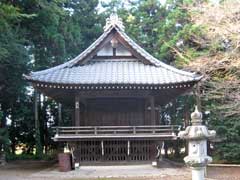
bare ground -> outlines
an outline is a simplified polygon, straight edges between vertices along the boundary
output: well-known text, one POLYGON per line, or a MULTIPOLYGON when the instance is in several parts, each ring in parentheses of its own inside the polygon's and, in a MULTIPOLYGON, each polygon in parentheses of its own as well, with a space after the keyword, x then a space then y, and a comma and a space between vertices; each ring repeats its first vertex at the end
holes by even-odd
MULTIPOLYGON (((191 174, 189 169, 184 167, 169 167, 155 168, 150 165, 141 165, 119 166, 83 166, 76 170, 67 173, 59 172, 56 164, 50 162, 38 161, 15 161, 11 162, 5 166, 0 168, 0 180, 45 180, 49 179, 54 180, 90 180, 94 179, 109 180, 120 180, 124 179, 129 180, 191 180, 191 174)), ((208 179, 221 180, 240 180, 240 167, 208 167, 207 176, 208 174, 208 179)))

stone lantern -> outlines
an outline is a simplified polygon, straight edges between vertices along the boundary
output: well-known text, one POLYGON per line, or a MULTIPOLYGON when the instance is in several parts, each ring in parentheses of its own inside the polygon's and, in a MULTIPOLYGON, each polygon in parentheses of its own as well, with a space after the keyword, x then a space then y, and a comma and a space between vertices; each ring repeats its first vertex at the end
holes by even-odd
POLYGON ((207 155, 207 140, 209 139, 213 139, 217 133, 213 130, 209 131, 207 127, 204 125, 202 125, 202 113, 198 111, 197 105, 194 112, 191 115, 192 122, 191 120, 192 125, 187 127, 184 131, 180 131, 178 137, 179 135, 179 138, 188 140, 188 154, 189 155, 184 158, 185 163, 192 169, 192 180, 204 180, 204 174, 205 168, 208 163, 212 162, 212 158, 211 157, 207 155))

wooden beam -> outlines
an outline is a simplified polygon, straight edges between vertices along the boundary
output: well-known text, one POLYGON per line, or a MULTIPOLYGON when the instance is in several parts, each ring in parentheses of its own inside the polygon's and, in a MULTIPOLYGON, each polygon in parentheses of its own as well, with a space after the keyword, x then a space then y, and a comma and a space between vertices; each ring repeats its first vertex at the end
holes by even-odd
MULTIPOLYGON (((149 96, 150 92, 149 91, 139 90, 129 90, 120 89, 116 90, 102 90, 96 91, 98 90, 86 91, 81 91, 79 92, 79 96, 82 98, 115 98, 113 97, 120 98, 141 98, 149 96)), ((119 88, 121 87, 120 85, 119 88)))
POLYGON ((116 48, 113 48, 113 57, 117 56, 116 55, 116 48))
POLYGON ((109 56, 101 56, 103 55, 99 56, 101 55, 96 56, 96 55, 92 58, 95 60, 104 60, 109 59, 113 60, 126 59, 136 59, 136 57, 131 55, 132 56, 127 55, 125 56, 123 55, 119 56, 121 55, 109 56))
POLYGON ((80 104, 79 99, 80 101, 79 94, 76 94, 75 97, 75 126, 80 126, 80 104))

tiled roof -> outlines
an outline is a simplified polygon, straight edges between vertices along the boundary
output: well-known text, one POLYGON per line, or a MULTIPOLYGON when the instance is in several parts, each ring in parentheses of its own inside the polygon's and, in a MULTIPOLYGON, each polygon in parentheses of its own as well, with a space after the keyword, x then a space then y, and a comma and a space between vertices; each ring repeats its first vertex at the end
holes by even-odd
POLYGON ((99 84, 119 84, 154 85, 160 85, 167 84, 182 83, 192 81, 197 81, 200 77, 196 75, 192 74, 184 74, 174 72, 166 68, 162 67, 158 67, 151 65, 146 65, 140 62, 133 59, 121 59, 112 61, 106 60, 92 60, 83 66, 75 66, 67 68, 63 68, 55 70, 38 73, 32 73, 28 80, 50 83, 63 84, 75 84, 79 85, 90 84, 94 85, 99 84))
POLYGON ((182 83, 198 81, 201 79, 201 76, 192 73, 177 69, 164 63, 159 60, 155 58, 147 52, 137 44, 125 33, 122 27, 114 23, 109 25, 102 35, 91 45, 84 51, 79 55, 73 59, 65 63, 52 68, 41 71, 29 73, 31 74, 25 77, 26 79, 35 82, 41 82, 61 84, 77 84, 81 85, 88 84, 127 84, 144 85, 142 84, 151 85, 158 85, 167 84, 182 83), (144 64, 140 59, 132 59, 96 60, 92 58, 85 62, 84 62, 89 55, 94 52, 99 45, 104 42, 109 35, 110 35, 112 31, 116 32, 134 51, 137 54, 148 62, 148 64, 144 64))

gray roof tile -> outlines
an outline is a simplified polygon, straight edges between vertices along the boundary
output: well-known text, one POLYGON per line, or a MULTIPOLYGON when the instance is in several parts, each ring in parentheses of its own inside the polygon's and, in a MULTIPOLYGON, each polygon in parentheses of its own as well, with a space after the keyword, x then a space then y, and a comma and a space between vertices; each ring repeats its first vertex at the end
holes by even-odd
POLYGON ((125 84, 158 85, 176 83, 180 83, 190 81, 195 81, 199 80, 199 76, 192 74, 182 74, 176 73, 170 70, 163 67, 159 67, 151 65, 146 65, 138 61, 129 59, 121 60, 123 59, 111 61, 107 60, 93 60, 89 62, 83 66, 76 66, 58 69, 50 72, 40 73, 32 73, 30 80, 44 82, 48 83, 67 84, 79 84, 77 85, 86 84, 94 84, 92 85, 101 84, 125 84))

